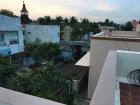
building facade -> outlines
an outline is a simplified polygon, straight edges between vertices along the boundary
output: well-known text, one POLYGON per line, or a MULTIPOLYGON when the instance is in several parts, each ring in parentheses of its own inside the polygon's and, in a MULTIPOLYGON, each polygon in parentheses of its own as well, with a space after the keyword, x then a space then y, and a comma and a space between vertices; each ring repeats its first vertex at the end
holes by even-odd
POLYGON ((131 51, 135 51, 140 52, 140 34, 138 32, 132 31, 113 31, 111 35, 112 36, 105 35, 107 36, 104 36, 104 32, 101 33, 93 36, 91 40, 90 57, 89 76, 88 93, 88 97, 91 98, 93 94, 95 89, 101 73, 102 71, 103 66, 108 53, 111 50, 120 50, 131 51))
POLYGON ((74 29, 69 26, 65 26, 64 30, 61 35, 61 40, 64 41, 71 41, 71 34, 73 30, 74 29))
POLYGON ((60 39, 60 26, 56 25, 32 25, 26 24, 24 28, 25 37, 26 41, 25 39, 26 44, 36 43, 34 42, 39 41, 43 43, 44 42, 48 43, 50 42, 55 43, 59 43, 60 39))
POLYGON ((24 41, 23 30, 21 24, 20 18, 16 18, 2 15, 0 15, 0 55, 10 55, 18 53, 24 51, 24 44, 23 39, 24 41))
MULTIPOLYGON (((97 86, 98 81, 104 65, 105 60, 109 51, 112 50, 120 50, 131 51, 135 51, 140 52, 140 33, 135 31, 112 31, 111 36, 107 34, 105 36, 105 32, 102 32, 93 36, 92 35, 90 47, 90 52, 89 57, 84 57, 82 61, 79 62, 84 62, 84 63, 77 64, 79 65, 84 66, 86 65, 89 65, 88 89, 88 98, 91 99, 94 93, 97 86), (88 61, 90 62, 85 62, 85 61, 89 60, 88 61)), ((112 65, 110 62, 110 66, 112 65)))

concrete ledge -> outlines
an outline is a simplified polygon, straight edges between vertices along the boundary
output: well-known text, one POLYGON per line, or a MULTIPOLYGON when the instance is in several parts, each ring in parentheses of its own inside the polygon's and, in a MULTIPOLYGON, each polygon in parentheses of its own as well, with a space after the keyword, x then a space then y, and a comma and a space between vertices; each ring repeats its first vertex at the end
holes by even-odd
POLYGON ((7 89, 3 88, 0 87, 0 102, 9 103, 7 104, 14 105, 65 105, 60 103, 55 102, 45 99, 29 95, 22 93, 7 89))

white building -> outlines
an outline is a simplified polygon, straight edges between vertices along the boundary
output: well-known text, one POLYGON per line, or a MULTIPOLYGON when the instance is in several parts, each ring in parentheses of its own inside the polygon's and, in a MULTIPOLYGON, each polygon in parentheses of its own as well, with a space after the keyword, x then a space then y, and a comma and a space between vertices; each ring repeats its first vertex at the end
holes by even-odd
POLYGON ((49 43, 47 42, 58 43, 60 40, 60 26, 56 25, 25 25, 25 35, 26 43, 29 44, 36 42, 38 40, 40 40, 41 42, 45 42, 49 43))
POLYGON ((61 36, 61 40, 64 41, 70 41, 71 39, 71 34, 73 30, 74 29, 69 26, 65 26, 63 33, 62 31, 63 34, 61 36))
MULTIPOLYGON (((135 51, 140 52, 140 34, 139 32, 131 31, 112 31, 111 35, 105 35, 105 33, 103 32, 100 33, 95 35, 91 38, 91 43, 90 54, 89 56, 91 57, 86 57, 82 59, 84 60, 77 62, 76 66, 77 65, 79 65, 83 66, 87 65, 89 68, 89 72, 88 89, 88 98, 90 98, 91 100, 92 97, 98 82, 100 75, 102 71, 103 66, 108 53, 111 50, 120 50, 131 51, 135 51), (88 59, 89 60, 89 64, 83 63, 81 62, 86 62, 84 61, 88 59)), ((112 65, 111 63, 110 66, 112 65)))
POLYGON ((109 51, 109 52, 106 57, 101 73, 99 77, 98 82, 93 95, 90 105, 140 105, 140 90, 139 83, 135 82, 138 81, 140 81, 136 77, 140 71, 140 64, 139 66, 140 58, 140 52, 128 51, 124 51, 118 50, 116 51, 109 51))
POLYGON ((21 23, 20 18, 16 18, 2 15, 0 15, 0 55, 7 55, 14 54, 24 51, 24 44, 23 40, 24 40, 23 34, 23 30, 21 26, 21 23))
POLYGON ((137 24, 136 28, 136 32, 140 32, 140 24, 137 24))

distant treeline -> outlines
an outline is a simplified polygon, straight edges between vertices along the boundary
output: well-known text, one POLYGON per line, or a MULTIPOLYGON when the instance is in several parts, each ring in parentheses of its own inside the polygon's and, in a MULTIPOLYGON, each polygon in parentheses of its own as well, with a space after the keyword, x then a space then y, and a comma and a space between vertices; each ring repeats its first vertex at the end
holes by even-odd
MULTIPOLYGON (((65 26, 70 26, 74 29, 73 31, 73 35, 78 34, 83 34, 87 32, 91 31, 95 33, 101 32, 100 31, 99 25, 100 26, 110 26, 116 28, 118 30, 120 30, 131 31, 133 27, 132 28, 132 23, 133 22, 129 21, 125 24, 118 24, 113 21, 108 20, 110 19, 105 19, 105 21, 101 22, 96 22, 90 21, 90 20, 86 18, 78 19, 77 17, 73 16, 72 16, 69 18, 61 16, 57 16, 54 18, 53 18, 50 16, 39 17, 37 20, 27 19, 25 18, 29 18, 27 16, 22 16, 21 18, 20 16, 21 20, 22 21, 27 20, 25 21, 29 24, 33 24, 48 25, 60 25, 61 29, 62 30, 63 30, 65 26)), ((19 17, 15 15, 12 11, 5 9, 1 9, 0 11, 0 15, 1 14, 14 17, 19 17)))

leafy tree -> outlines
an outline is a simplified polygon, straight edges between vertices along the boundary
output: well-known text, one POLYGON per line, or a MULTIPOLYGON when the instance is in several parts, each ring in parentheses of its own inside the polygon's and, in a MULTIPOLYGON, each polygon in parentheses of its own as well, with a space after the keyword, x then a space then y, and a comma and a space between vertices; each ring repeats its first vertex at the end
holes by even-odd
POLYGON ((48 43, 44 43, 40 44, 35 44, 29 45, 26 47, 26 51, 31 55, 37 60, 48 60, 48 61, 52 59, 57 56, 58 56, 59 52, 59 48, 58 44, 48 43))
POLYGON ((131 22, 129 21, 125 24, 120 26, 121 30, 126 31, 132 31, 132 29, 133 27, 131 22))
POLYGON ((108 26, 110 21, 108 20, 110 19, 105 19, 105 25, 107 25, 108 26))
POLYGON ((51 22, 51 17, 49 16, 43 16, 45 17, 41 17, 37 19, 37 22, 42 25, 49 25, 51 22))
POLYGON ((12 11, 6 9, 1 9, 0 12, 1 15, 4 15, 14 17, 19 17, 15 15, 14 14, 12 11))
POLYGON ((126 31, 132 31, 132 29, 133 27, 131 22, 130 21, 126 23, 125 28, 126 31))
POLYGON ((109 26, 114 26, 114 22, 112 21, 110 21, 109 26))
POLYGON ((57 16, 55 20, 56 20, 57 24, 59 24, 60 26, 61 22, 63 22, 63 17, 61 16, 57 16))
POLYGON ((91 31, 95 34, 100 32, 101 31, 99 27, 99 24, 95 22, 91 23, 90 31, 91 31))
POLYGON ((81 22, 84 24, 88 24, 89 22, 89 20, 85 18, 80 20, 82 21, 81 22))
POLYGON ((95 23, 90 22, 87 18, 85 18, 81 19, 81 22, 79 22, 77 18, 73 16, 71 17, 69 18, 71 19, 65 18, 64 18, 61 16, 57 16, 56 18, 52 19, 51 17, 47 16, 43 17, 40 17, 37 21, 38 23, 44 25, 49 25, 47 24, 52 25, 60 25, 60 30, 63 31, 65 26, 71 26, 73 29, 72 35, 72 39, 75 38, 73 39, 77 39, 83 36, 84 34, 89 32, 92 31, 95 33, 96 33, 100 32, 100 30, 98 26, 98 23, 93 22, 95 23))
POLYGON ((78 23, 78 19, 76 17, 72 16, 71 18, 70 16, 70 22, 71 24, 78 23))
POLYGON ((1 55, 0 58, 0 65, 4 65, 7 64, 7 59, 4 59, 1 55))
POLYGON ((100 22, 98 23, 102 26, 105 26, 105 22, 100 22))
POLYGON ((19 67, 17 64, 9 64, 9 63, 8 59, 1 57, 0 58, 0 86, 3 87, 7 87, 7 84, 9 80, 10 80, 12 76, 14 76, 19 67))
POLYGON ((72 95, 72 91, 70 95, 68 89, 69 89, 67 84, 66 83, 67 80, 71 81, 69 79, 63 75, 57 70, 52 65, 48 64, 46 69, 43 68, 37 69, 33 71, 20 71, 19 75, 16 76, 12 78, 11 79, 9 82, 9 88, 17 91, 33 95, 48 99, 60 102, 63 102, 69 105, 73 105, 68 103, 70 102, 70 100, 73 100, 72 95))
POLYGON ((68 24, 66 23, 69 23, 69 19, 68 18, 64 18, 63 22, 64 20, 64 23, 68 24))
POLYGON ((87 19, 81 20, 84 22, 79 23, 79 22, 74 24, 72 27, 73 29, 73 31, 71 35, 73 40, 80 40, 86 32, 87 33, 88 33, 92 31, 92 32, 96 34, 96 33, 100 32, 99 26, 98 23, 94 22, 94 23, 89 22, 87 19))

